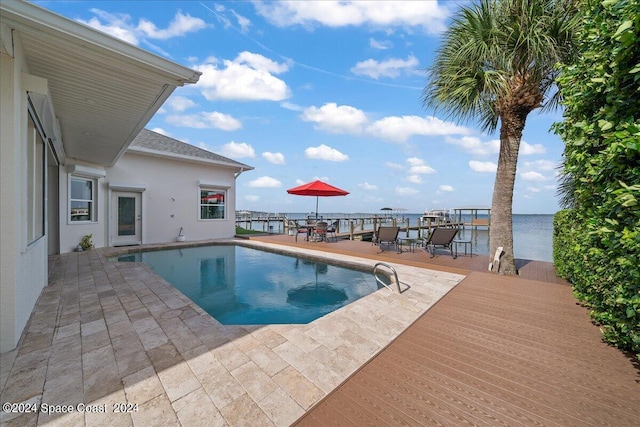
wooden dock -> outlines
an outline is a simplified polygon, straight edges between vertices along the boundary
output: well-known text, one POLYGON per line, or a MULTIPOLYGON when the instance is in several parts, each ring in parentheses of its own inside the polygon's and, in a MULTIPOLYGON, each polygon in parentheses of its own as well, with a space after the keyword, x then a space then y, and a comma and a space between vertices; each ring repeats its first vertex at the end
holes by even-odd
MULTIPOLYGON (((411 231, 417 231, 418 237, 425 236, 428 231, 433 228, 444 225, 454 227, 462 227, 478 224, 467 223, 460 221, 450 221, 445 224, 436 222, 428 221, 424 222, 419 219, 415 225, 411 225, 409 218, 402 219, 385 216, 359 216, 337 217, 330 216, 326 218, 322 217, 318 220, 326 221, 330 224, 337 223, 336 235, 338 239, 361 240, 370 240, 373 234, 373 230, 378 228, 380 225, 399 226, 401 233, 407 234, 411 231)), ((273 215, 268 215, 236 218, 236 226, 248 229, 257 229, 265 232, 277 234, 288 234, 290 221, 286 216, 278 214, 273 215)))

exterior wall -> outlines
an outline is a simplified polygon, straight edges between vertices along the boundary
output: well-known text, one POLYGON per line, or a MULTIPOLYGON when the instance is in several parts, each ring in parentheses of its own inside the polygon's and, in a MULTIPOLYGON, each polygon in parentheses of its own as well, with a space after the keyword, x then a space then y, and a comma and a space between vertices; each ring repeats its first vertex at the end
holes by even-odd
MULTIPOLYGON (((59 253, 73 252, 85 235, 91 234, 95 247, 104 247, 109 245, 106 242, 106 236, 108 223, 107 210, 107 200, 105 196, 105 189, 104 178, 96 178, 98 191, 96 202, 96 221, 89 223, 85 222, 73 223, 69 220, 69 200, 68 196, 69 188, 69 180, 71 175, 66 167, 60 166, 59 171, 59 227, 60 231, 59 238, 59 253)), ((89 165, 91 167, 104 170, 101 166, 89 165)))
MULTIPOLYGON (((24 195, 27 188, 27 134, 28 112, 26 91, 22 86, 22 73, 27 71, 18 37, 13 44, 13 57, 5 52, 0 53, 0 123, 0 195, 0 276, 0 354, 14 349, 31 314, 33 308, 42 290, 47 283, 47 239, 46 235, 28 245, 26 216, 27 208, 27 199, 24 195)), ((5 39, 11 36, 11 32, 2 29, 0 42, 5 46, 11 46, 13 41, 5 39)))
POLYGON ((235 184, 234 169, 196 162, 181 161, 126 152, 117 162, 115 166, 107 169, 107 177, 98 180, 98 222, 91 224, 71 224, 68 220, 69 215, 67 194, 69 174, 61 167, 60 184, 60 229, 61 253, 70 252, 76 247, 84 235, 93 233, 93 240, 96 247, 102 247, 111 245, 109 234, 112 228, 109 223, 111 196, 112 192, 109 188, 109 184, 124 184, 143 187, 142 198, 142 243, 166 243, 175 241, 181 226, 187 241, 223 238, 231 238, 235 233, 235 184), (226 220, 199 220, 199 180, 227 189, 226 220))

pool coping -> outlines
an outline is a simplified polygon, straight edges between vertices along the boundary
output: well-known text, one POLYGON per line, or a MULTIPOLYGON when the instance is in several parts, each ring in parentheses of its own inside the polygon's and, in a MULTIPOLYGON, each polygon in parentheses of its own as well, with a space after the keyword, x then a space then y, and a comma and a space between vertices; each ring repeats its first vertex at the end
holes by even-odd
MULTIPOLYGON (((51 283, 43 292, 33 313, 24 337, 15 353, 11 371, 2 390, 3 401, 57 403, 111 404, 115 402, 138 403, 139 412, 111 415, 110 423, 126 425, 143 425, 156 422, 186 424, 205 413, 212 424, 289 425, 367 362, 463 279, 463 275, 391 263, 407 288, 401 295, 381 289, 308 324, 298 325, 224 326, 142 263, 119 263, 107 259, 118 255, 143 251, 207 245, 233 244, 315 259, 359 269, 371 268, 375 260, 242 239, 227 239, 183 244, 153 245, 131 248, 109 248, 58 256, 53 265, 51 283), (41 357, 35 370, 40 376, 28 385, 24 383, 24 366, 37 353, 41 357)), ((38 425, 46 422, 100 424, 100 414, 75 413, 39 416, 23 425, 38 425)), ((3 414, 2 422, 28 418, 3 414)))

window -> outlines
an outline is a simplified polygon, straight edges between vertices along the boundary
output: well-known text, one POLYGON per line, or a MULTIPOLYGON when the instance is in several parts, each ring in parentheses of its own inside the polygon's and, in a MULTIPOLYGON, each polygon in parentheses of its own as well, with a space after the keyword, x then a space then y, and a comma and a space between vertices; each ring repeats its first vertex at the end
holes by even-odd
POLYGON ((95 221, 95 196, 96 180, 73 176, 70 179, 69 195, 70 203, 70 222, 80 222, 95 221))
POLYGON ((225 190, 209 189, 200 188, 200 219, 204 220, 215 219, 225 219, 225 208, 226 192, 225 190))
POLYGON ((28 243, 32 243, 44 235, 44 221, 45 197, 44 192, 45 186, 44 182, 45 160, 45 146, 41 135, 30 113, 29 115, 28 128, 27 165, 27 228, 27 237, 28 243))

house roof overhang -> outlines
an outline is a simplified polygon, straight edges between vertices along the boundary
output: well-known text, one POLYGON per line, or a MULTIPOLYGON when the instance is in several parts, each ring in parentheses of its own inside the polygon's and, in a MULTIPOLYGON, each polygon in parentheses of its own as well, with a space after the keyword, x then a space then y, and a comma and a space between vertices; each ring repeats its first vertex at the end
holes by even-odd
POLYGON ((177 87, 197 82, 201 73, 167 60, 113 37, 24 1, 9 0, 0 2, 0 19, 2 24, 3 38, 11 31, 12 43, 19 42, 24 53, 28 74, 46 80, 50 105, 55 111, 54 121, 59 129, 66 158, 111 167, 124 152, 135 137, 177 87))
POLYGON ((127 149, 127 153, 142 155, 186 162, 196 163, 230 169, 237 173, 240 172, 249 171, 254 169, 254 167, 234 161, 232 162, 221 160, 209 159, 181 154, 173 153, 141 147, 132 146, 127 149))

